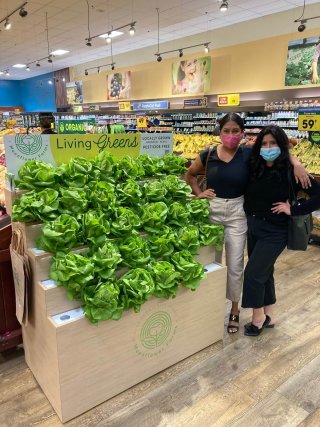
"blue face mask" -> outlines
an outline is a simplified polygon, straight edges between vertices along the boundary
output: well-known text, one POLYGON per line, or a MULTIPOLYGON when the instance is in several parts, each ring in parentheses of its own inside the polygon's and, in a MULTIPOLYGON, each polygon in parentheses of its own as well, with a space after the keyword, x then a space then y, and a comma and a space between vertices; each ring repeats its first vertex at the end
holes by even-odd
POLYGON ((266 162, 267 161, 273 161, 279 157, 281 153, 281 149, 278 147, 274 147, 272 148, 261 148, 260 150, 260 154, 266 162))

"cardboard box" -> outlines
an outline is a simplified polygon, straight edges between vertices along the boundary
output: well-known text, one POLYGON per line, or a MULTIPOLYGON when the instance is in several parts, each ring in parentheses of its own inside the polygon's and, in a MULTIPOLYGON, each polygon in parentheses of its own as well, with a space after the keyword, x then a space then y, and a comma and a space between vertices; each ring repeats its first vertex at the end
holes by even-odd
POLYGON ((21 195, 27 192, 29 190, 21 190, 17 189, 13 191, 11 191, 7 188, 6 187, 4 191, 5 195, 5 198, 6 210, 9 215, 12 216, 12 206, 15 199, 21 197, 21 195))
POLYGON ((168 300, 152 298, 141 307, 141 313, 125 312, 119 321, 105 321, 93 326, 84 316, 80 308, 52 316, 46 314, 44 298, 47 291, 37 284, 33 286, 31 310, 28 326, 23 326, 23 337, 27 364, 63 423, 71 419, 181 360, 222 339, 224 328, 224 308, 226 285, 226 268, 216 264, 207 265, 207 278, 203 280, 199 288, 194 292, 182 287, 175 299, 168 300))
POLYGON ((43 223, 34 222, 28 223, 17 222, 13 222, 12 224, 13 230, 18 229, 20 229, 22 233, 24 242, 24 246, 26 249, 29 248, 35 248, 37 247, 36 242, 39 237, 40 237, 43 224, 43 223))

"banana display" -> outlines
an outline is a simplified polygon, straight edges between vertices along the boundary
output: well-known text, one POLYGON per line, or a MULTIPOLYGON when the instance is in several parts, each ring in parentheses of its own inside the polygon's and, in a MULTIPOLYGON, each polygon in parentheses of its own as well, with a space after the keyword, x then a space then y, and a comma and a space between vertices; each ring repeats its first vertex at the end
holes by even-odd
POLYGON ((310 141, 306 140, 302 140, 289 151, 294 156, 298 157, 301 162, 309 173, 317 175, 320 175, 320 145, 314 144, 312 145, 310 141))
POLYGON ((195 159, 199 153, 201 151, 210 146, 217 145, 221 143, 220 137, 206 134, 174 134, 173 137, 174 146, 173 149, 175 153, 181 153, 181 156, 187 159, 195 159))

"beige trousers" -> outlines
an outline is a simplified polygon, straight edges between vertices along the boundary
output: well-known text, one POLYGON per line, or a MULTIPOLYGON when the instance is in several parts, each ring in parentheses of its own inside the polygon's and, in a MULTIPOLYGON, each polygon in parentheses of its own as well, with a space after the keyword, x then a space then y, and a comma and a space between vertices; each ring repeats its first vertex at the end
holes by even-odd
POLYGON ((243 208, 244 197, 243 196, 233 199, 224 199, 216 197, 210 200, 210 212, 209 217, 211 222, 225 227, 225 249, 227 270, 227 289, 226 296, 230 301, 239 302, 241 293, 243 277, 244 257, 244 252, 247 234, 247 220, 243 208))

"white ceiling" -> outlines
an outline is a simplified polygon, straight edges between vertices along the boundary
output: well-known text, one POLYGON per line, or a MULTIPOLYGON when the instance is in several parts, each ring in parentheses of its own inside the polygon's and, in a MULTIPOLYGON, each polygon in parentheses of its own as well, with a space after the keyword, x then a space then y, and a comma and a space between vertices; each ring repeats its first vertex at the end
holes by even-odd
MULTIPOLYGON (((229 10, 223 13, 219 9, 221 2, 217 0, 88 0, 90 12, 90 27, 91 37, 137 20, 135 37, 130 37, 124 28, 125 34, 113 40, 113 54, 115 55, 154 45, 157 51, 157 7, 160 11, 160 43, 166 42, 209 31, 241 22, 292 9, 297 8, 297 19, 301 15, 303 0, 229 0, 229 10)), ((3 79, 24 79, 56 70, 110 56, 110 46, 101 39, 97 38, 92 41, 92 47, 87 47, 85 39, 88 35, 87 0, 29 0, 25 7, 29 14, 22 19, 17 11, 11 18, 12 26, 11 30, 5 30, 2 22, 0 36, 0 71, 9 70, 10 77, 0 76, 3 79), (70 50, 68 54, 54 58, 53 65, 43 60, 40 67, 31 66, 31 72, 12 68, 15 63, 30 63, 48 55, 46 31, 46 11, 48 16, 49 39, 50 51, 61 49, 70 50)), ((23 0, 0 0, 0 20, 22 4, 23 0)), ((320 2, 313 0, 306 0, 307 5, 318 3, 320 16, 320 2)), ((145 62, 154 61, 154 57, 145 58, 145 62)))

